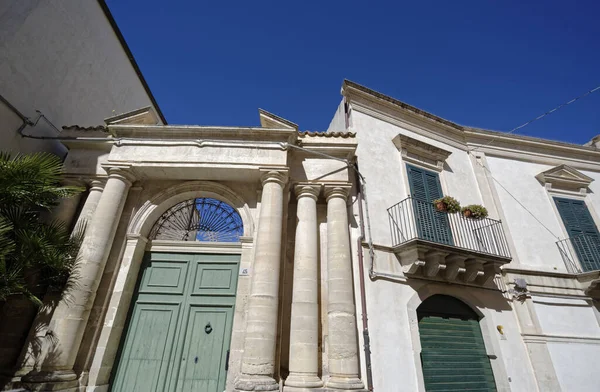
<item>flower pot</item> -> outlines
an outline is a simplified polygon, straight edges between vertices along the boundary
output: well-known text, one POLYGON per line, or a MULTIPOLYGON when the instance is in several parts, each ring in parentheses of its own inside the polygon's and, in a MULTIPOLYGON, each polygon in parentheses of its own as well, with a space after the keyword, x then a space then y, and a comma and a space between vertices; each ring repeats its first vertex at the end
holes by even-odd
POLYGON ((467 210, 463 211, 464 218, 465 217, 469 218, 472 217, 472 213, 471 210, 467 210))
POLYGON ((446 212, 447 211, 447 207, 446 203, 442 202, 438 202, 436 205, 437 210, 442 212, 446 212))

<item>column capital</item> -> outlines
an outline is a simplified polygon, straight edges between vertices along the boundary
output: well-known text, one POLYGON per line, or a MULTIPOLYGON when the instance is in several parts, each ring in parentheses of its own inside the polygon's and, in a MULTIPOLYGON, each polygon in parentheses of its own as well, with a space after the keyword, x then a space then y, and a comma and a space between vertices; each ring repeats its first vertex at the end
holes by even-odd
POLYGON ((303 197, 310 197, 316 201, 320 194, 322 188, 322 184, 318 184, 305 182, 302 182, 294 184, 294 191, 298 200, 303 197))
POLYGON ((107 172, 109 178, 117 178, 130 185, 136 180, 135 176, 130 165, 102 165, 103 169, 107 172))
POLYGON ((325 184, 324 187, 325 196, 327 201, 333 198, 342 198, 346 201, 348 197, 351 189, 351 183, 338 183, 336 184, 325 184))
POLYGON ((86 185, 87 184, 90 191, 95 190, 102 191, 106 183, 106 178, 102 178, 98 177, 99 178, 93 178, 86 181, 86 185))
POLYGON ((262 168, 258 170, 260 170, 261 174, 261 182, 263 187, 270 182, 274 182, 278 183, 283 187, 287 182, 289 177, 287 168, 262 168))

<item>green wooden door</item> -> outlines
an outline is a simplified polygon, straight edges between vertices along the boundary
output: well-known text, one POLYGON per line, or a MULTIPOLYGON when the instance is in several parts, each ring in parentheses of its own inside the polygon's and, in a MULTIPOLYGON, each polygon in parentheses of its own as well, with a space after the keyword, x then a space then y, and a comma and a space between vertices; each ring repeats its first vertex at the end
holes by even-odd
POLYGON ((418 309, 422 368, 426 391, 466 391, 491 392, 496 391, 495 381, 476 314, 463 303, 454 298, 441 295, 435 295, 424 302, 423 308, 418 309))
POLYGON ((407 169, 411 195, 413 199, 413 209, 418 237, 425 240, 449 245, 453 245, 452 235, 447 214, 436 209, 432 202, 437 199, 443 197, 440 181, 437 173, 422 169, 411 165, 407 165, 407 169))
POLYGON ((181 391, 222 392, 225 387, 227 357, 232 327, 238 271, 239 255, 177 254, 147 253, 130 318, 122 344, 119 360, 116 365, 112 387, 113 391, 181 391))
POLYGON ((600 270, 600 235, 591 215, 584 201, 564 198, 554 198, 558 210, 574 249, 579 259, 581 266, 584 271, 600 270))

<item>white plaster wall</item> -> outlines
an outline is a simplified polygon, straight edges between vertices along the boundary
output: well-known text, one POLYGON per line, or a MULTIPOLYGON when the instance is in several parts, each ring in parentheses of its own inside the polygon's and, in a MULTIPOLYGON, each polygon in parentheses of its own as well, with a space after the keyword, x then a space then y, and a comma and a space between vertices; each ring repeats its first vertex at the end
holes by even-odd
POLYGON ((351 131, 356 132, 358 143, 357 153, 359 168, 367 183, 367 196, 372 223, 373 241, 379 244, 390 245, 390 231, 387 212, 388 208, 406 198, 408 194, 408 180, 406 176, 406 166, 401 157, 400 153, 392 141, 399 133, 452 152, 448 158, 444 169, 440 174, 441 183, 445 194, 455 197, 464 205, 475 203, 482 204, 482 200, 468 154, 464 151, 433 139, 427 138, 416 133, 357 111, 353 109, 351 131))
MULTIPOLYGON (((97 1, 59 0, 21 0, 0 2, 0 93, 25 116, 35 120, 39 109, 59 130, 64 125, 78 124, 84 126, 101 125, 104 118, 150 105, 151 101, 97 1)), ((4 150, 25 151, 46 150, 64 153, 64 148, 54 142, 23 140, 15 134, 17 128, 7 111, 0 109, 0 148, 4 150)), ((41 120, 36 128, 27 127, 26 132, 38 135, 55 136, 56 132, 41 120)))
POLYGON ((591 305, 586 301, 579 299, 567 299, 552 297, 554 298, 534 296, 533 299, 535 310, 541 327, 544 334, 548 334, 578 337, 600 337, 600 329, 597 318, 591 305))
MULTIPOLYGON (((368 303, 374 385, 376 391, 419 391, 423 387, 417 375, 420 370, 419 353, 417 345, 419 340, 418 334, 412 335, 411 329, 418 330, 416 315, 411 313, 409 301, 422 295, 418 294, 429 284, 424 281, 413 281, 404 283, 383 279, 372 281, 367 278, 366 291, 368 303)), ((526 348, 522 340, 518 323, 509 303, 500 293, 466 287, 430 283, 428 295, 436 292, 462 298, 477 298, 478 306, 471 301, 470 305, 478 308, 484 315, 485 322, 481 322, 482 333, 488 336, 486 343, 487 351, 496 355, 497 359, 491 360, 498 387, 501 391, 502 384, 514 391, 536 391, 536 386, 526 348), (503 326, 504 338, 496 331, 498 324, 503 326)), ((382 251, 377 251, 376 256, 381 265, 394 259, 382 251)), ((423 295, 418 304, 427 297, 423 295)))
POLYGON ((600 344, 587 345, 583 344, 559 342, 553 342, 547 344, 562 391, 569 392, 598 391, 600 383, 600 374, 597 363, 600 356, 600 344))
POLYGON ((344 101, 343 99, 336 109, 336 111, 328 127, 327 132, 342 132, 346 131, 346 120, 344 106, 344 101))
POLYGON ((539 173, 552 168, 551 166, 501 158, 493 157, 486 157, 492 175, 538 219, 551 231, 554 235, 547 230, 503 189, 495 185, 509 230, 513 239, 520 263, 525 268, 552 271, 567 272, 561 257, 556 244, 557 238, 565 238, 557 215, 545 187, 534 177, 539 173))

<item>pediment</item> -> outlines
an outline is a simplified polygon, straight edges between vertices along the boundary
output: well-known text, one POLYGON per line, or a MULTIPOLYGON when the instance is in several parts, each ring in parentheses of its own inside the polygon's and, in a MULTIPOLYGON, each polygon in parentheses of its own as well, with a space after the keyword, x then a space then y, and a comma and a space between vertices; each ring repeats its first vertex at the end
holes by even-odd
POLYGON ((288 120, 267 111, 259 108, 259 114, 261 126, 264 128, 285 129, 293 129, 298 131, 298 125, 288 120))
POLYGON ((399 134, 392 141, 401 153, 403 160, 411 163, 415 163, 439 171, 443 170, 443 165, 445 161, 451 153, 451 152, 405 135, 399 134))
POLYGON ((538 174, 536 178, 549 189, 560 189, 569 191, 578 191, 581 193, 586 193, 588 186, 594 179, 567 165, 563 164, 538 174))
POLYGON ((161 124, 160 118, 154 108, 150 106, 142 108, 111 117, 104 120, 107 125, 157 125, 161 124))

